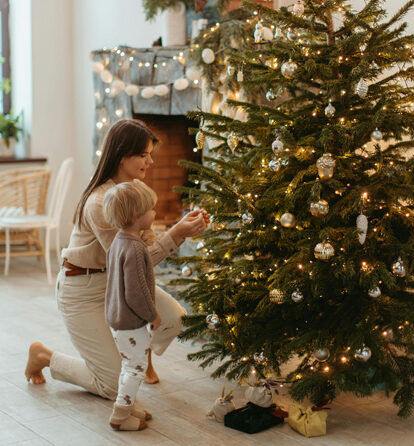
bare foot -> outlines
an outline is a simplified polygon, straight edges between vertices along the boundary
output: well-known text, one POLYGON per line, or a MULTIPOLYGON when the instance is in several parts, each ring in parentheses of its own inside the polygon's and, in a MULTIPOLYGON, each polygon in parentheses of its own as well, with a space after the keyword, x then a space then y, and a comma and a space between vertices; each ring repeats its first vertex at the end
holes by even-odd
POLYGON ((148 363, 145 376, 145 382, 148 384, 154 384, 159 383, 159 378, 153 367, 152 362, 152 353, 151 349, 148 349, 148 363))
POLYGON ((29 349, 29 355, 26 367, 25 374, 28 382, 32 381, 33 384, 41 384, 46 382, 46 381, 42 372, 43 368, 50 365, 50 360, 53 353, 51 350, 47 349, 44 345, 39 342, 34 342, 36 343, 32 343, 29 349))

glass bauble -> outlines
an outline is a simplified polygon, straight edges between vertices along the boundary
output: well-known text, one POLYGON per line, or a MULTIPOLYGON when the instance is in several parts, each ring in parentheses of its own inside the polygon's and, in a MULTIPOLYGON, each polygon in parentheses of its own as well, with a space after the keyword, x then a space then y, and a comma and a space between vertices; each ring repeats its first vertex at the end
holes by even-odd
POLYGON ((247 212, 242 215, 242 222, 245 224, 249 224, 253 221, 253 217, 251 213, 247 212))
POLYGON ((206 322, 209 329, 215 329, 216 327, 219 323, 219 317, 214 313, 210 314, 206 317, 206 322))
POLYGON ((239 138, 232 132, 228 135, 227 140, 227 144, 233 153, 237 147, 239 143, 239 138))
POLYGON ((368 85, 364 79, 360 79, 360 80, 355 88, 355 90, 356 94, 362 98, 364 98, 367 96, 368 90, 368 85))
POLYGON ((266 96, 265 94, 267 100, 269 101, 273 101, 275 100, 277 96, 275 92, 271 89, 270 89, 266 92, 266 96))
POLYGON ((381 290, 378 286, 374 288, 368 290, 368 295, 372 298, 377 298, 381 296, 381 290))
POLYGON ((277 155, 278 154, 283 150, 284 146, 283 142, 281 141, 279 137, 278 137, 273 141, 272 146, 272 148, 273 152, 277 155))
POLYGON ((319 348, 314 351, 314 355, 318 361, 322 362, 326 361, 329 357, 330 353, 328 349, 326 348, 319 348))
POLYGON ((333 158, 332 154, 328 153, 325 153, 317 160, 316 164, 318 169, 318 174, 321 180, 325 180, 329 179, 333 177, 334 168, 336 163, 334 158, 333 158))
POLYGON ((298 303, 302 301, 304 297, 302 291, 301 293, 298 289, 294 291, 293 291, 291 295, 291 300, 292 298, 293 302, 298 303))
POLYGON ((285 294, 282 290, 278 289, 274 289, 269 292, 270 300, 270 301, 274 303, 281 304, 283 303, 285 298, 285 294))
POLYGON ((377 128, 371 133, 371 138, 374 142, 378 142, 382 140, 383 136, 381 131, 377 128))
POLYGON ((280 222, 283 227, 287 228, 291 228, 295 227, 296 222, 295 217, 293 214, 289 213, 284 213, 280 218, 280 222))
POLYGON ((294 4, 293 9, 293 14, 298 17, 300 17, 304 14, 305 8, 303 3, 299 0, 294 4))
POLYGON ((201 130, 196 133, 195 138, 198 151, 199 150, 200 150, 204 147, 205 139, 205 135, 201 130))
POLYGON ((310 205, 310 212, 313 216, 320 217, 325 216, 328 214, 329 210, 329 205, 327 201, 322 199, 321 199, 317 202, 312 202, 310 205))
POLYGON ((280 160, 271 160, 268 165, 269 169, 273 171, 274 172, 279 171, 279 170, 281 166, 280 160))
POLYGON ((314 249, 314 254, 317 259, 324 260, 328 260, 333 256, 335 252, 333 247, 330 243, 326 242, 322 242, 317 244, 314 249))
POLYGON ((284 77, 288 79, 292 79, 295 75, 296 71, 298 67, 296 63, 293 61, 289 60, 289 61, 284 63, 281 68, 281 72, 284 77))
POLYGON ((185 265, 181 270, 181 272, 183 276, 188 277, 192 275, 192 271, 193 272, 191 267, 187 265, 185 265))
POLYGON ((332 118, 335 115, 336 111, 335 107, 332 105, 331 100, 328 105, 325 109, 325 114, 328 118, 332 118))
POLYGON ((355 350, 354 356, 357 360, 362 362, 366 362, 371 358, 372 354, 370 347, 364 346, 362 348, 355 350))
POLYGON ((392 273, 397 277, 403 278, 406 274, 405 267, 401 258, 400 256, 393 264, 392 267, 392 273))

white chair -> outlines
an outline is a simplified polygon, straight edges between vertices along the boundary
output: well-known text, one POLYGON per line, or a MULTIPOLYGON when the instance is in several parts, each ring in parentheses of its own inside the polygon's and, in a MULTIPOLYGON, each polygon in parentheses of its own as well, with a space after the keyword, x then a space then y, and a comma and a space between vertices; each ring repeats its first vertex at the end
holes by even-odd
POLYGON ((53 190, 47 215, 28 215, 4 217, 0 217, 0 227, 5 229, 5 246, 6 250, 5 261, 4 274, 8 276, 10 261, 10 231, 17 229, 24 230, 45 228, 45 247, 44 254, 48 280, 49 284, 52 284, 52 278, 50 260, 50 234, 53 229, 56 230, 56 246, 58 261, 60 264, 60 221, 65 199, 73 173, 73 168, 74 162, 73 158, 68 158, 62 164, 59 170, 53 190))

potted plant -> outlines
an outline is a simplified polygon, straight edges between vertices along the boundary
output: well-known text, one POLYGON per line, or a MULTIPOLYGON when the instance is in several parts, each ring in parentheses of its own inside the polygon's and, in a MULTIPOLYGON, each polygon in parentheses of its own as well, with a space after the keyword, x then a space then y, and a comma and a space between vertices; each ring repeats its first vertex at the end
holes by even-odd
POLYGON ((23 130, 18 126, 19 116, 14 117, 11 115, 5 115, 0 112, 0 133, 1 137, 0 144, 0 152, 1 156, 12 157, 14 154, 15 145, 18 140, 18 133, 23 130))

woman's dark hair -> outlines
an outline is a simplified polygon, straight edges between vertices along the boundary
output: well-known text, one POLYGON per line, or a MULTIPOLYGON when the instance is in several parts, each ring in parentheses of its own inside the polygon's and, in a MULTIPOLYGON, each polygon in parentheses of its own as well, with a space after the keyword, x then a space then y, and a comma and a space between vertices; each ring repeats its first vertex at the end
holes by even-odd
POLYGON ((123 157, 135 156, 144 152, 151 141, 153 145, 157 144, 158 140, 155 136, 146 126, 143 122, 131 119, 124 119, 116 122, 109 130, 105 138, 102 149, 102 153, 94 174, 87 187, 84 191, 78 204, 74 216, 73 223, 80 227, 82 220, 84 207, 87 200, 95 188, 101 185, 116 174, 119 165, 123 157))

